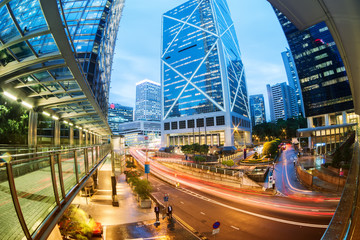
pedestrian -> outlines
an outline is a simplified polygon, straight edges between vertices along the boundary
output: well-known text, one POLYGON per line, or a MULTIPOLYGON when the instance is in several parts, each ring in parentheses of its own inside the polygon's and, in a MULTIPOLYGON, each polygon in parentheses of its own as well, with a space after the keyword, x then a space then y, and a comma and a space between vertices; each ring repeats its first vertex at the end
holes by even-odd
POLYGON ((171 205, 170 204, 167 208, 167 213, 170 220, 172 217, 172 213, 173 209, 171 205))
POLYGON ((160 208, 158 203, 154 208, 154 211, 156 215, 156 222, 159 223, 160 222, 159 219, 160 208))

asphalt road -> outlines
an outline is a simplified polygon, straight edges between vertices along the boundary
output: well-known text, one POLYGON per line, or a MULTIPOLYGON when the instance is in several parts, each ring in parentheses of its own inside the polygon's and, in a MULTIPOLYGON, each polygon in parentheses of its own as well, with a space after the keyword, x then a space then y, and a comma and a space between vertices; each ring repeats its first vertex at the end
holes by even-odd
MULTIPOLYGON (((284 197, 244 193, 235 189, 227 188, 220 188, 217 186, 210 186, 189 177, 186 177, 181 174, 176 174, 176 178, 182 182, 181 187, 178 189, 152 176, 148 176, 154 188, 153 195, 162 201, 164 193, 168 193, 170 197, 169 203, 173 206, 175 215, 183 221, 199 235, 213 240, 212 229, 213 223, 217 221, 221 222, 220 231, 215 237, 219 239, 320 239, 328 224, 337 203, 322 201, 323 202, 305 201, 301 201, 297 199, 291 199, 284 197)), ((161 170, 162 176, 175 174, 169 169, 166 170, 162 167, 157 169, 159 174, 161 170)), ((155 170, 156 163, 152 163, 153 170, 155 170)))

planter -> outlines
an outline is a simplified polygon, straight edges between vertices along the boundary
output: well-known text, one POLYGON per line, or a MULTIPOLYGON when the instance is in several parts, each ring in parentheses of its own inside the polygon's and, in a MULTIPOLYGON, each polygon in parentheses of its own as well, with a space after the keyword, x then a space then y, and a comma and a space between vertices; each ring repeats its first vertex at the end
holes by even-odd
POLYGON ((139 204, 140 207, 143 208, 151 208, 152 203, 151 199, 140 199, 139 204))

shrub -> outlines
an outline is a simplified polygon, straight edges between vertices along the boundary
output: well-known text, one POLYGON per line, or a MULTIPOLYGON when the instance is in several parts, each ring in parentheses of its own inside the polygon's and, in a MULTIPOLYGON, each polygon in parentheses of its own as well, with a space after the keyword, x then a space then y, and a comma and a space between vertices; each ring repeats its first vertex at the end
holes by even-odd
POLYGON ((234 165, 234 161, 232 160, 224 160, 226 161, 222 161, 222 164, 226 166, 231 167, 234 165))
POLYGON ((203 156, 195 156, 194 159, 196 162, 203 162, 207 159, 203 156))
POLYGON ((152 190, 152 186, 151 186, 150 182, 145 179, 139 179, 136 183, 134 191, 139 195, 139 197, 143 199, 148 198, 149 195, 152 190))
POLYGON ((134 163, 133 162, 128 160, 127 162, 126 160, 126 167, 129 168, 135 168, 136 167, 134 163))

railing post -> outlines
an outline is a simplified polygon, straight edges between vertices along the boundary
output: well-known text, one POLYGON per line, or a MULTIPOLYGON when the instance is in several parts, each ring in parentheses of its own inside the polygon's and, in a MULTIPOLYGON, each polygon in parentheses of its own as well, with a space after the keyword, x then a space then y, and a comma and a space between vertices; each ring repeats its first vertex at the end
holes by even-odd
POLYGON ((12 198, 15 210, 21 226, 26 238, 30 240, 31 238, 32 240, 30 233, 28 229, 23 215, 21 209, 16 190, 13 173, 11 163, 7 161, 6 166, 7 174, 10 191, 12 198))
POLYGON ((57 153, 58 164, 58 168, 59 178, 61 190, 63 199, 65 199, 66 193, 65 195, 65 191, 63 179, 62 166, 61 157, 61 153, 57 153))
POLYGON ((91 150, 92 148, 91 155, 92 163, 92 167, 94 167, 94 151, 96 151, 96 147, 92 147, 91 150))
POLYGON ((60 202, 58 192, 57 186, 56 179, 54 164, 54 154, 50 154, 50 166, 52 182, 54 192, 55 200, 58 206, 60 206, 60 202))
POLYGON ((75 170, 76 182, 79 183, 78 168, 77 156, 77 152, 78 151, 74 150, 74 158, 75 170))
POLYGON ((86 148, 88 147, 84 148, 84 157, 85 171, 86 175, 89 171, 88 160, 88 148, 86 148))
POLYGON ((96 146, 96 161, 95 159, 96 165, 98 163, 99 159, 99 147, 101 146, 96 146))

